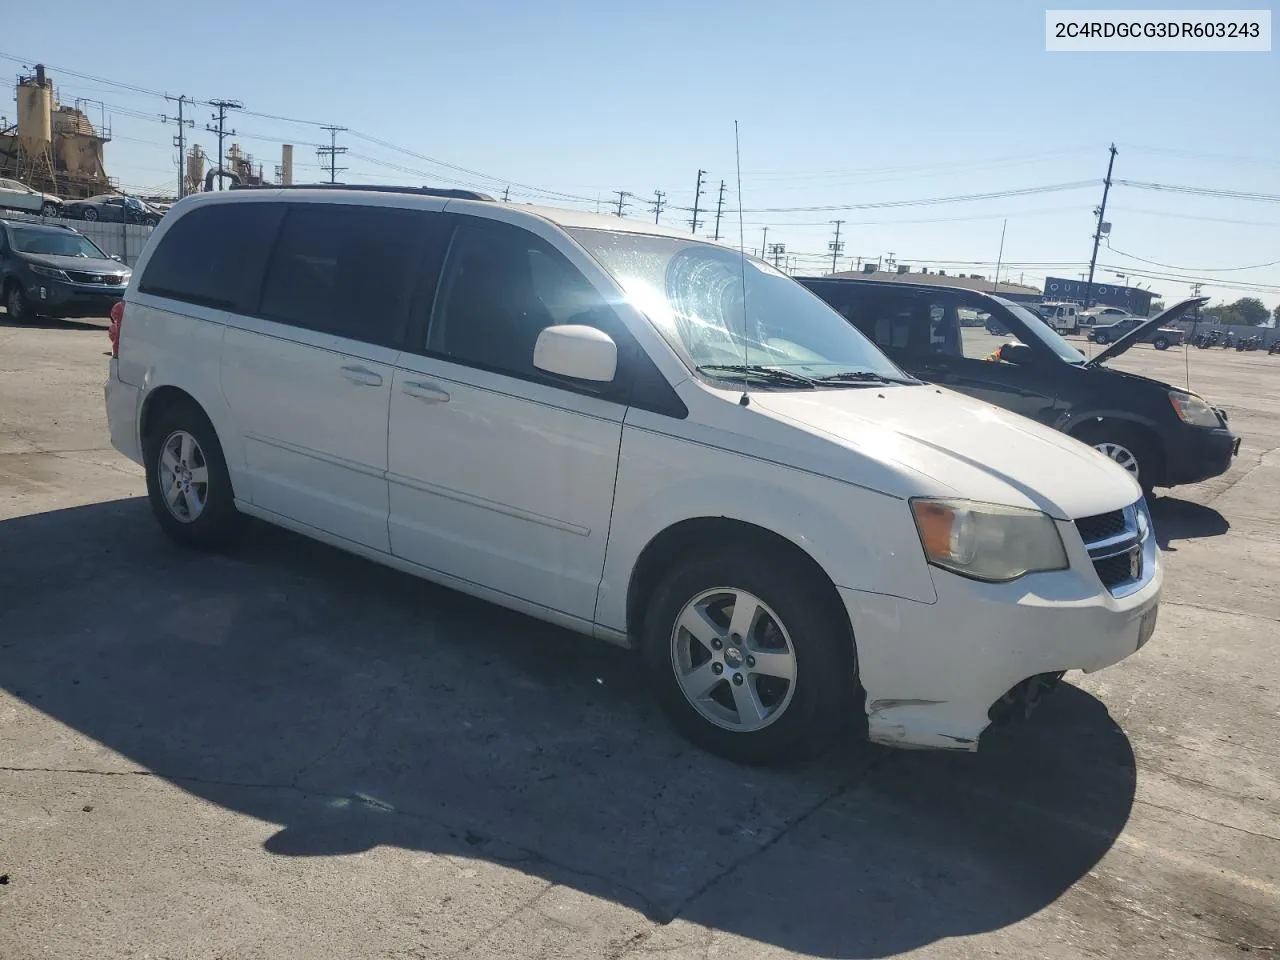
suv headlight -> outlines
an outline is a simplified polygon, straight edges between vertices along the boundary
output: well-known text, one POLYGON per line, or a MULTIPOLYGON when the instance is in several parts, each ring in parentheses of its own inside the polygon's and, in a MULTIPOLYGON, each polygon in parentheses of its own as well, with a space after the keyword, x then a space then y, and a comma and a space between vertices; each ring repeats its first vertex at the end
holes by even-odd
POLYGON ((31 271, 37 275, 59 280, 64 281, 69 281, 69 277, 63 270, 51 267, 34 264, 28 264, 31 271))
POLYGON ((1008 582, 1029 573, 1067 569, 1069 565, 1063 544, 1055 522, 1048 515, 1036 510, 959 500, 911 500, 911 509, 928 562, 966 577, 989 582, 1008 582))
POLYGON ((1169 391, 1169 398, 1176 414, 1185 423, 1197 426, 1215 428, 1222 425, 1217 413, 1210 405, 1199 396, 1183 391, 1169 391))

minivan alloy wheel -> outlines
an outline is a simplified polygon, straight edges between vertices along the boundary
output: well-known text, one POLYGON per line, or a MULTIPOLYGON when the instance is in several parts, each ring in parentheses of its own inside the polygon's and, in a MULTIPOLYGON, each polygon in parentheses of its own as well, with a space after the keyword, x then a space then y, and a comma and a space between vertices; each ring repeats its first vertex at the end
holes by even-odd
POLYGON ((204 510, 208 495, 209 473, 203 450, 191 434, 183 430, 176 430, 164 440, 157 466, 159 485, 169 512, 178 522, 191 523, 198 519, 204 510))
POLYGON ((16 282, 10 283, 5 301, 5 305, 9 320, 15 323, 26 321, 27 307, 25 298, 20 287, 16 282))
POLYGON ((1118 443, 1108 441, 1094 444, 1094 448, 1121 466, 1136 479, 1140 477, 1139 461, 1133 452, 1126 447, 1118 443))
POLYGON ((747 733, 762 729, 777 721, 789 707, 795 691, 797 664, 794 645, 782 621, 762 600, 744 589, 721 587, 701 592, 684 606, 671 633, 671 664, 684 697, 704 719, 728 731, 747 733))

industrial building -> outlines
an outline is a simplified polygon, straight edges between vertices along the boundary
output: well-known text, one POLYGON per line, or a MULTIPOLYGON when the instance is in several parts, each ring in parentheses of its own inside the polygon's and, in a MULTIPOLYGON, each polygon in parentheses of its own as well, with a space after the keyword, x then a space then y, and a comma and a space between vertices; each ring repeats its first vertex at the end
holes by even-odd
POLYGON ((37 190, 70 199, 89 197, 112 191, 112 185, 104 168, 103 145, 110 140, 105 131, 96 129, 80 109, 59 103, 52 82, 42 65, 37 65, 33 74, 18 77, 16 88, 17 122, 11 125, 0 123, 0 177, 16 179, 37 190))

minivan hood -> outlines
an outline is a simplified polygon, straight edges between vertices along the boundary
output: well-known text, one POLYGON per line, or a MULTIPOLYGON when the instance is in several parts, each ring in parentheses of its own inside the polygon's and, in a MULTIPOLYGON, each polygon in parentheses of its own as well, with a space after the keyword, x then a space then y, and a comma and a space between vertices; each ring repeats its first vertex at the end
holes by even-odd
POLYGON ((1179 302, 1144 323, 1139 325, 1088 361, 1092 365, 1100 364, 1119 355, 1160 327, 1177 320, 1191 308, 1208 302, 1210 297, 1192 297, 1179 302))
POLYGON ((957 393, 929 385, 789 392, 753 392, 750 405, 766 415, 928 480, 920 485, 920 493, 1038 509, 1063 520, 1095 515, 1129 505, 1141 497, 1140 487, 1123 469, 1089 447, 1043 425, 957 393))

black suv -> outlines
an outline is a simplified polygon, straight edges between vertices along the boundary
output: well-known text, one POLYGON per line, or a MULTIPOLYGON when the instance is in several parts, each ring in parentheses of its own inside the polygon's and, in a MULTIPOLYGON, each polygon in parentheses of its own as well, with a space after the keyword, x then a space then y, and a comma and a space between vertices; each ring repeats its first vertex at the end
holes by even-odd
POLYGON ((0 220, 0 291, 11 322, 21 322, 39 315, 64 318, 83 317, 105 317, 122 298, 131 276, 131 270, 116 258, 110 257, 87 238, 69 227, 45 225, 14 220, 0 220))
POLYGON ((1129 470, 1146 490, 1197 482, 1226 472, 1240 445, 1227 426, 1227 414, 1190 392, 1156 380, 1108 368, 1104 363, 1208 298, 1187 299, 1130 331, 1090 360, 1027 309, 999 297, 956 288, 856 279, 803 278, 799 281, 835 308, 909 373, 1045 423, 1091 445, 1129 470), (988 317, 986 327, 961 327, 958 313, 962 308, 988 317))

